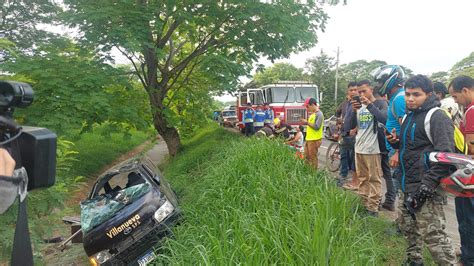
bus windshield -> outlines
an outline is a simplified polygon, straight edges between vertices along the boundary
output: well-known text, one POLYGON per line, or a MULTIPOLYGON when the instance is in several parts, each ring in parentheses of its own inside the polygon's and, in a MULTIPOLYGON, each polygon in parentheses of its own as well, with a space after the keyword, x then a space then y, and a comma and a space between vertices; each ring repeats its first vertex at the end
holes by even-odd
POLYGON ((316 88, 314 87, 296 87, 296 101, 302 103, 308 98, 313 98, 317 99, 316 90, 316 88))
POLYGON ((271 90, 272 102, 277 103, 283 103, 288 102, 286 103, 291 103, 295 101, 295 92, 293 88, 291 87, 274 87, 276 88, 271 88, 271 90))

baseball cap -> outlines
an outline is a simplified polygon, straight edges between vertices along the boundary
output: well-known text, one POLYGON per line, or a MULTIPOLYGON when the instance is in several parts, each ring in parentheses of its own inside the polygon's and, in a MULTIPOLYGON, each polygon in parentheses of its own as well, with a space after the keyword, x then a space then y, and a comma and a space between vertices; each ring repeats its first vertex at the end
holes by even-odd
POLYGON ((314 98, 307 98, 304 103, 303 106, 311 105, 316 104, 314 105, 318 105, 316 99, 314 98))

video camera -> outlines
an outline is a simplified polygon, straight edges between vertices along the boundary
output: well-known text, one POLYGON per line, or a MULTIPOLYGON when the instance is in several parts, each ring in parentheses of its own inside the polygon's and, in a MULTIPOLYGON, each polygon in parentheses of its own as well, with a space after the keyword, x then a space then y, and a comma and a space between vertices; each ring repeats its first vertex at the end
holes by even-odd
POLYGON ((57 137, 55 133, 45 128, 22 126, 18 125, 13 119, 13 115, 15 108, 26 108, 33 102, 34 94, 32 87, 25 83, 13 81, 0 81, 0 147, 6 148, 11 154, 16 163, 16 169, 24 167, 28 175, 28 190, 44 187, 48 187, 54 185, 55 181, 57 137))

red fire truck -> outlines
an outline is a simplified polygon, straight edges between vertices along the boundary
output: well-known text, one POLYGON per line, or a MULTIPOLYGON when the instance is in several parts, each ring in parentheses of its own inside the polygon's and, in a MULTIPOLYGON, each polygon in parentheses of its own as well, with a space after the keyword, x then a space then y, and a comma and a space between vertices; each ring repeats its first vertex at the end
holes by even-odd
POLYGON ((306 98, 311 97, 316 99, 318 103, 320 102, 319 91, 317 86, 308 82, 302 81, 281 81, 275 84, 270 84, 257 88, 248 88, 239 92, 237 100, 237 107, 239 123, 239 128, 243 131, 244 126, 242 122, 242 111, 246 108, 246 104, 250 102, 254 108, 259 104, 269 103, 270 106, 276 117, 292 126, 301 125, 300 118, 307 118, 307 113, 303 104, 306 98))

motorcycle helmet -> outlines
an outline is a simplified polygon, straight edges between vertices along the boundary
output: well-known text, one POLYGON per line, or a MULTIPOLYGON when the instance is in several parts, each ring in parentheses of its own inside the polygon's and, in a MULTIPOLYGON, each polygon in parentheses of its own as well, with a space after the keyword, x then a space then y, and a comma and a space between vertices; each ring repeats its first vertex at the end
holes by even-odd
POLYGON ((370 74, 373 76, 374 80, 377 84, 375 88, 381 96, 386 94, 395 86, 403 86, 406 77, 404 71, 400 66, 396 65, 384 65, 386 66, 379 67, 373 70, 370 74))
POLYGON ((457 197, 474 197, 474 160, 468 156, 461 154, 453 153, 437 152, 433 152, 429 154, 429 159, 431 163, 438 163, 447 164, 455 167, 457 171, 455 171, 447 177, 440 178, 440 185, 442 189, 451 194, 457 197))

